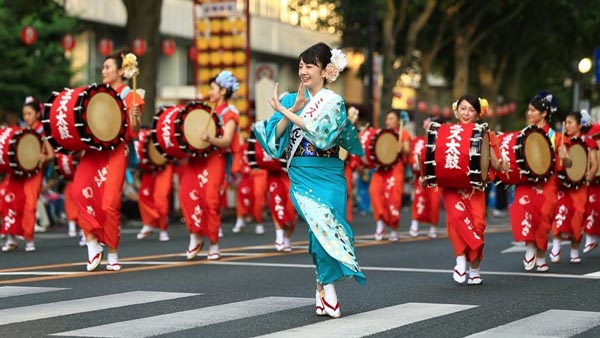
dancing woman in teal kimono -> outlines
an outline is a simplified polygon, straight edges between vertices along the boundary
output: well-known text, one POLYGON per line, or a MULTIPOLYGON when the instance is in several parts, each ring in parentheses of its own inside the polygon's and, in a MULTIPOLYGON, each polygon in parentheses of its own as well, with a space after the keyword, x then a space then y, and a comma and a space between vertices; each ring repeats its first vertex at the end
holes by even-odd
POLYGON ((299 68, 298 72, 301 82, 297 93, 289 94, 278 101, 278 84, 269 102, 276 112, 268 121, 259 121, 252 128, 264 150, 271 156, 277 158, 286 157, 288 161, 288 173, 291 181, 290 194, 296 209, 309 226, 308 236, 309 242, 309 250, 316 268, 317 291, 316 296, 316 315, 328 315, 334 318, 340 317, 341 313, 333 282, 354 277, 359 284, 364 285, 366 279, 359 266, 354 251, 354 237, 352 229, 346 220, 346 183, 344 175, 344 165, 338 156, 339 148, 342 147, 352 154, 364 155, 355 127, 347 120, 345 104, 342 97, 325 87, 326 82, 333 82, 346 65, 345 55, 338 49, 331 50, 326 44, 320 43, 309 48, 299 56, 299 68))

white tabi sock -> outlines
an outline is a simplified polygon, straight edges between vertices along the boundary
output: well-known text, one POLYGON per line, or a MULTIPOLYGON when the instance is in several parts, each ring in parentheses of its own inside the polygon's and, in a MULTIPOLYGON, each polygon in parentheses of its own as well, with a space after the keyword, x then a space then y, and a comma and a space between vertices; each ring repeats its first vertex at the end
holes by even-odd
POLYGON ((282 229, 276 229, 275 232, 276 237, 275 240, 276 243, 283 243, 284 239, 284 230, 282 229))
POLYGON ((526 244, 526 252, 525 257, 528 258, 534 257, 536 254, 537 249, 534 242, 530 242, 526 244))
POLYGON ((334 306, 338 303, 336 291, 333 283, 329 284, 323 286, 325 293, 325 297, 326 302, 332 306, 334 306))
POLYGON ((593 235, 587 234, 585 234, 585 244, 586 246, 597 242, 593 235))
POLYGON ((188 248, 189 251, 193 250, 200 242, 200 241, 197 234, 193 233, 190 233, 190 240, 188 248))
POLYGON ((560 239, 553 239, 551 252, 555 255, 557 255, 560 250, 560 239))
POLYGON ((578 249, 571 249, 570 252, 570 258, 574 258, 579 257, 579 253, 578 249))
POLYGON ((87 241, 86 245, 87 243, 88 256, 90 259, 94 257, 98 252, 102 251, 102 250, 98 243, 97 239, 93 239, 95 240, 87 241))
POLYGON ((475 269, 471 268, 469 271, 469 277, 471 278, 475 277, 479 277, 480 275, 480 269, 475 269))
POLYGON ((108 255, 107 259, 109 264, 118 264, 118 253, 116 252, 109 252, 108 255))
POLYGON ((456 265, 459 271, 462 272, 466 271, 466 259, 465 255, 461 255, 456 257, 456 265))
POLYGON ((68 221, 68 226, 69 232, 74 232, 75 234, 76 230, 76 222, 71 220, 72 221, 68 221))
POLYGON ((376 233, 382 233, 385 229, 385 225, 382 220, 378 220, 376 224, 376 233))
POLYGON ((292 247, 291 243, 291 239, 289 238, 284 238, 283 242, 284 244, 284 248, 290 248, 292 247))
POLYGON ((419 226, 419 222, 416 220, 412 220, 411 223, 410 230, 417 231, 418 231, 419 226))

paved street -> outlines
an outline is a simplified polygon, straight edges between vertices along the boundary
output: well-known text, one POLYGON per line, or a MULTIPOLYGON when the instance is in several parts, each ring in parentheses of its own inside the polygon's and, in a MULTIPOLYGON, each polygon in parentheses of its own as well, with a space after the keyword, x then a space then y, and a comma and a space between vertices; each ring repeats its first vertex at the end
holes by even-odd
POLYGON ((454 265, 453 252, 442 227, 436 240, 427 239, 428 226, 422 226, 420 237, 410 238, 407 233, 409 215, 404 211, 401 236, 399 243, 372 241, 373 222, 370 216, 357 216, 353 223, 357 239, 357 255, 368 280, 365 288, 350 280, 336 284, 343 316, 336 320, 314 314, 314 269, 306 248, 306 225, 300 221, 293 238, 294 251, 290 253, 275 253, 273 226, 268 222, 266 235, 254 235, 251 225, 239 234, 232 234, 233 219, 227 217, 221 244, 223 258, 215 262, 206 261, 204 251, 193 262, 184 259, 188 238, 184 225, 174 223, 170 229, 171 241, 158 243, 157 234, 142 241, 135 240, 137 228, 133 222, 123 229, 120 254, 123 271, 105 272, 103 264, 97 272, 85 273, 86 249, 78 246, 78 239, 68 238, 65 229, 53 229, 49 232, 36 235, 36 253, 24 253, 22 241, 16 252, 0 253, 0 337, 35 337, 58 336, 119 337, 316 337, 600 337, 600 250, 586 255, 580 265, 568 264, 567 243, 563 247, 563 262, 552 265, 549 273, 527 273, 522 268, 523 245, 513 245, 507 218, 489 218, 482 268, 483 286, 461 286, 453 283, 451 271, 454 265))

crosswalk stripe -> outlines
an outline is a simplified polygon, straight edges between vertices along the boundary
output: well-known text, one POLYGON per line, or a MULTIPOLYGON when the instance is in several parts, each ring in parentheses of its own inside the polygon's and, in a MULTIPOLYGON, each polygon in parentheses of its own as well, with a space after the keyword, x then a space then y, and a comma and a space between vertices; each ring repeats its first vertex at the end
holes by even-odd
POLYGON ((306 306, 314 304, 314 299, 310 298, 276 297, 262 298, 214 306, 192 310, 138 319, 103 325, 70 331, 52 334, 58 336, 114 337, 147 337, 170 333, 224 322, 306 306))
POLYGON ((141 304, 186 297, 200 295, 191 293, 157 292, 134 291, 124 293, 101 296, 36 305, 5 309, 0 310, 0 325, 4 325, 34 320, 49 318, 78 313, 94 311, 125 306, 141 304))
POLYGON ((417 322, 477 307, 473 305, 464 305, 421 303, 406 303, 399 305, 393 306, 357 314, 348 316, 335 320, 327 320, 313 324, 277 332, 259 337, 265 338, 282 337, 293 337, 330 338, 335 331, 335 336, 347 338, 368 336, 417 322))
POLYGON ((41 293, 55 291, 66 290, 66 288, 42 287, 34 287, 12 286, 0 286, 0 298, 10 297, 31 294, 41 293))
POLYGON ((600 321, 600 312, 594 312, 563 310, 550 310, 545 312, 515 321, 509 323, 489 330, 483 331, 469 336, 466 338, 516 338, 539 337, 549 338, 570 337, 590 329, 598 325, 600 321))

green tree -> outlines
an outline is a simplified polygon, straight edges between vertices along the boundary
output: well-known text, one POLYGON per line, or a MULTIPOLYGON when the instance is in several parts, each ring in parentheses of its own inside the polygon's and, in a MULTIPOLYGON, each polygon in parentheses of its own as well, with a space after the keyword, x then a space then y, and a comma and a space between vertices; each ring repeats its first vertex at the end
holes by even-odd
POLYGON ((0 112, 19 112, 26 96, 33 96, 45 102, 52 91, 69 85, 72 74, 70 63, 61 45, 61 38, 67 33, 74 33, 77 28, 77 23, 75 19, 67 17, 63 6, 65 1, 47 0, 28 0, 14 1, 0 0, 0 58, 0 112), (28 25, 33 26, 37 32, 37 41, 29 46, 25 45, 20 38, 22 28, 28 25))

